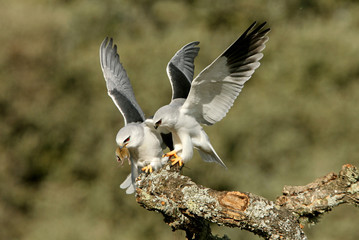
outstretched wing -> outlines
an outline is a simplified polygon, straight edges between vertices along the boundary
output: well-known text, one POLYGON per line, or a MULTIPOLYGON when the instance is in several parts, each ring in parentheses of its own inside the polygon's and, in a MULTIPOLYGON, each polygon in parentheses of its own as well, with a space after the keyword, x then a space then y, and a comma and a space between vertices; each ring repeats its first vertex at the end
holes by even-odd
POLYGON ((233 104, 243 87, 245 82, 249 80, 254 72, 260 65, 259 61, 263 56, 262 51, 265 47, 265 43, 269 40, 267 34, 270 30, 269 28, 262 30, 266 22, 253 29, 256 23, 254 22, 237 40, 214 61, 208 66, 193 80, 189 94, 184 104, 181 109, 184 113, 195 117, 197 121, 203 124, 211 125, 221 120, 227 113, 233 104))
POLYGON ((191 42, 183 47, 174 55, 170 61, 167 66, 167 73, 171 83, 172 91, 172 99, 181 98, 187 98, 188 94, 190 90, 192 79, 193 81, 194 69, 194 60, 198 53, 200 48, 196 46, 200 43, 198 42, 191 42))
POLYGON ((145 119, 144 114, 142 110, 138 104, 135 98, 133 90, 129 79, 126 72, 121 63, 117 51, 117 46, 113 44, 113 39, 106 37, 102 43, 100 47, 100 60, 101 66, 108 90, 108 94, 112 99, 115 104, 123 115, 125 121, 125 125, 132 122, 143 122, 145 119))

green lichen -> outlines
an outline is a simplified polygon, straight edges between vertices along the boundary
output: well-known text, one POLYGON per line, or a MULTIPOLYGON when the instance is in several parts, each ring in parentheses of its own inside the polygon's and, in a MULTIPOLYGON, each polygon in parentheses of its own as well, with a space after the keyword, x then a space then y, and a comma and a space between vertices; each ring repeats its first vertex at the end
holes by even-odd
POLYGON ((349 187, 348 192, 352 194, 359 193, 359 183, 354 183, 356 184, 352 184, 350 188, 349 187))

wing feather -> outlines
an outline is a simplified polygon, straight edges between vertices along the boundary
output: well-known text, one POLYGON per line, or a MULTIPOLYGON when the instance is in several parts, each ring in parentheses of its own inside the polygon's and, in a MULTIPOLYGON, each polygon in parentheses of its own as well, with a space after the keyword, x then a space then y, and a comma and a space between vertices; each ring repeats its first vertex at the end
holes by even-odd
POLYGON ((196 46, 200 43, 198 42, 191 42, 183 47, 174 55, 170 61, 167 66, 167 73, 170 80, 171 85, 172 89, 172 99, 181 98, 187 98, 188 94, 190 90, 192 79, 193 81, 194 69, 194 60, 198 53, 200 48, 196 46))
POLYGON ((132 86, 126 72, 121 63, 119 56, 117 52, 117 46, 113 44, 113 39, 106 37, 102 43, 100 47, 100 62, 103 73, 108 91, 108 95, 109 95, 124 117, 125 125, 132 122, 143 122, 145 119, 144 114, 142 110, 138 104, 135 98, 132 86))
POLYGON ((265 23, 260 24, 257 28, 253 29, 256 23, 254 22, 230 47, 208 66, 193 80, 189 94, 184 104, 181 109, 184 113, 195 117, 197 121, 203 124, 211 125, 221 120, 227 113, 232 106, 234 101, 238 96, 242 89, 246 81, 250 79, 254 72, 260 65, 260 59, 264 56, 261 52, 265 48, 265 44, 268 40, 267 33, 271 30, 268 28, 263 30, 265 23))

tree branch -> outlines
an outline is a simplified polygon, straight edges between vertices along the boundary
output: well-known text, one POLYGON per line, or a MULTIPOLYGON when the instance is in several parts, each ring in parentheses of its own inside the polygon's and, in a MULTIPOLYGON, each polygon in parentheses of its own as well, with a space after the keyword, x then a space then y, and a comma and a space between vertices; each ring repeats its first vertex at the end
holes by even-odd
POLYGON ((173 230, 185 230, 187 239, 230 239, 226 236, 221 238, 212 235, 209 223, 244 229, 259 235, 266 239, 307 239, 302 229, 302 224, 304 220, 312 221, 319 215, 329 211, 337 205, 347 203, 359 206, 359 172, 355 166, 347 164, 343 166, 338 175, 331 173, 305 186, 285 186, 282 195, 274 202, 252 193, 233 191, 217 191, 194 183, 189 177, 181 175, 178 168, 173 168, 168 165, 160 170, 149 175, 141 174, 137 180, 136 201, 147 210, 159 212, 163 214, 165 222, 171 226, 173 230))
POLYGON ((283 195, 277 198, 276 204, 289 210, 295 213, 300 217, 310 221, 314 219, 321 214, 329 211, 334 207, 346 203, 358 206, 359 202, 359 172, 356 166, 348 164, 342 166, 342 168, 338 175, 332 172, 324 176, 305 186, 285 186, 283 190, 283 195))

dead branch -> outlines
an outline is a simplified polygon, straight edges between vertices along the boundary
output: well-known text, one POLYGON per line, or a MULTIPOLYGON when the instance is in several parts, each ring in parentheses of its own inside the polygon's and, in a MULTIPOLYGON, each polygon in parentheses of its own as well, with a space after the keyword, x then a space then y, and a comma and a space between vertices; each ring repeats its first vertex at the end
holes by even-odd
POLYGON ((322 214, 329 211, 334 207, 345 203, 359 205, 359 171, 355 166, 346 164, 338 174, 330 173, 305 186, 285 186, 282 195, 274 202, 252 193, 233 191, 217 191, 194 183, 189 177, 181 175, 177 169, 167 166, 158 171, 148 175, 142 174, 137 180, 136 201, 147 210, 159 212, 163 214, 165 222, 171 226, 173 230, 185 230, 187 239, 230 239, 226 236, 221 238, 212 235, 209 223, 244 229, 259 235, 266 239, 308 239, 302 229, 304 220, 310 221, 322 214))

